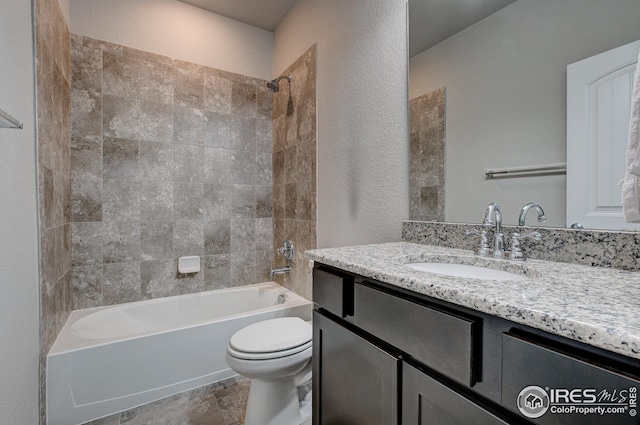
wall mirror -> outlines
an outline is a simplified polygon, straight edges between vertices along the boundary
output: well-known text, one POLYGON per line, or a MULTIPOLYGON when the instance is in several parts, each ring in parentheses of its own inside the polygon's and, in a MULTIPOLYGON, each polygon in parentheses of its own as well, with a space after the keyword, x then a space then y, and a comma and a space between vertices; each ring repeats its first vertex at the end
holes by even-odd
MULTIPOLYGON (((540 203, 549 219, 543 224, 538 223, 534 213, 527 215, 526 224, 532 226, 566 227, 566 175, 561 170, 566 162, 566 82, 568 65, 640 39, 640 3, 636 0, 501 0, 488 0, 473 2, 466 0, 409 0, 409 98, 413 99, 439 92, 443 94, 443 170, 442 197, 437 190, 437 178, 412 182, 412 202, 419 196, 429 200, 422 212, 435 212, 436 216, 425 215, 418 219, 435 219, 449 222, 480 223, 488 203, 494 201, 500 204, 505 224, 516 225, 522 207, 529 202, 540 203), (558 166, 554 171, 509 178, 486 178, 487 170, 511 169, 558 166)), ((415 150, 412 145, 412 164, 418 163, 417 154, 432 153, 427 145, 415 150)))

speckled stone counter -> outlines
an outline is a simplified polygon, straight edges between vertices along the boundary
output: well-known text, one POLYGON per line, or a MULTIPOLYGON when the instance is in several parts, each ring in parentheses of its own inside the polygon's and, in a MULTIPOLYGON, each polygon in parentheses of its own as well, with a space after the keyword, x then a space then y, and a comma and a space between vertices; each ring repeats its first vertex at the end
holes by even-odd
POLYGON ((477 257, 470 251, 403 242, 312 250, 304 252, 308 259, 442 300, 539 329, 627 356, 640 359, 640 272, 635 272, 538 260, 519 262, 477 257), (451 262, 489 267, 525 275, 530 279, 516 281, 492 281, 445 276, 412 269, 404 265, 412 262, 451 262))

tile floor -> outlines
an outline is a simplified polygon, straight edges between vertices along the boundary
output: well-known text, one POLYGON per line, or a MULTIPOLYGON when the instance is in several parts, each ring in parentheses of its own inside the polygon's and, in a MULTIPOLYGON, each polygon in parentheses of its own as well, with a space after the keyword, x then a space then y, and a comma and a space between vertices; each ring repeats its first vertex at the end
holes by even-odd
MULTIPOLYGON (((227 380, 175 395, 152 403, 101 419, 89 422, 83 425, 242 425, 250 386, 250 380, 242 377, 235 377, 227 380)), ((304 425, 311 425, 311 421, 307 421, 304 425)))

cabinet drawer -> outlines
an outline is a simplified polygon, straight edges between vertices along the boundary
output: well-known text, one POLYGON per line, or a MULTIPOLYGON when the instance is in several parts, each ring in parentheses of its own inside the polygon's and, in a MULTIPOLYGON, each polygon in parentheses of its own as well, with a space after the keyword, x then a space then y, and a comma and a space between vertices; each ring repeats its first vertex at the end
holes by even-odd
POLYGON ((442 425, 509 425, 506 421, 468 399, 446 386, 415 368, 405 364, 403 368, 402 411, 403 423, 422 425, 429 425, 433 424, 442 425))
POLYGON ((313 302, 325 310, 342 318, 353 315, 353 276, 333 271, 328 271, 321 268, 315 268, 313 271, 313 302))
POLYGON ((552 347, 543 342, 530 340, 524 336, 505 333, 502 338, 503 342, 502 387, 502 404, 511 410, 540 424, 605 424, 609 425, 622 424, 639 424, 640 420, 632 410, 637 410, 636 394, 640 386, 640 381, 630 376, 581 357, 568 349, 552 347), (620 409, 619 413, 608 412, 603 414, 597 413, 599 408, 606 409, 611 408, 620 409))
POLYGON ((476 338, 479 338, 479 324, 474 320, 456 315, 400 298, 371 287, 360 284, 355 284, 354 324, 366 331, 403 351, 421 363, 449 377, 466 385, 473 386, 477 378, 476 338))

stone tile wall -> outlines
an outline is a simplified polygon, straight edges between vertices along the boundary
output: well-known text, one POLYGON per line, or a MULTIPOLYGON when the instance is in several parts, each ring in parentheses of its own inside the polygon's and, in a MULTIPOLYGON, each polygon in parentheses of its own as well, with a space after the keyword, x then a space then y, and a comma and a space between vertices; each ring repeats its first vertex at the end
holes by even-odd
POLYGON ((37 132, 40 246, 40 282, 41 286, 40 305, 41 328, 40 379, 40 408, 41 424, 45 422, 45 388, 46 356, 72 308, 71 291, 71 199, 69 134, 70 112, 69 32, 57 0, 37 0, 34 5, 35 25, 37 132))
POLYGON ((443 88, 410 100, 410 220, 444 220, 444 161, 445 125, 445 89, 443 88))
POLYGON ((287 238, 294 244, 295 256, 292 262, 288 262, 274 250, 274 263, 277 268, 288 264, 291 268, 291 274, 274 276, 275 281, 308 299, 312 298, 312 287, 311 268, 303 256, 304 250, 316 248, 316 94, 316 45, 309 49, 286 70, 282 74, 292 76, 290 85, 284 79, 280 81, 280 91, 273 96, 273 215, 274 219, 273 242, 274 249, 281 247, 287 238))
POLYGON ((76 309, 208 290, 269 280, 272 253, 273 225, 271 117, 272 98, 265 81, 234 74, 85 37, 71 35, 71 132, 73 304, 76 309), (186 255, 200 255, 202 272, 182 276, 177 273, 177 258, 186 255))

